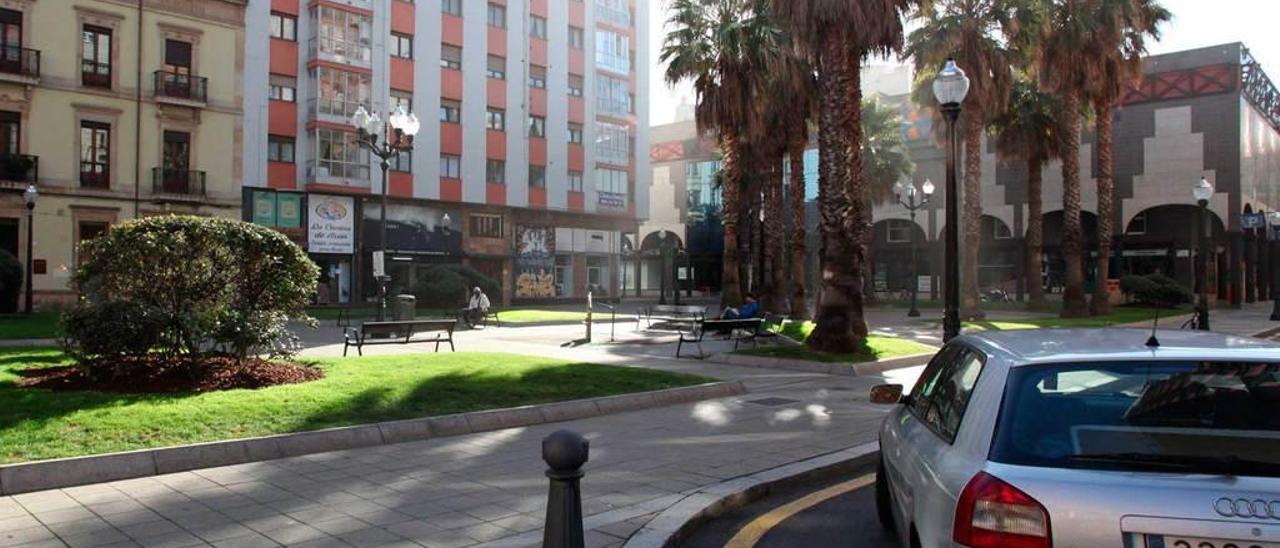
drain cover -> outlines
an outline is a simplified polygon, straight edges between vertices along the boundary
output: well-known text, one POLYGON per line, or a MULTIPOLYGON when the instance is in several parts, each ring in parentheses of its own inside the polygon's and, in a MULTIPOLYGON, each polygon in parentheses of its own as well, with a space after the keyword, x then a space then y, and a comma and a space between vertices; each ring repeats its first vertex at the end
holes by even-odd
POLYGON ((753 400, 748 400, 745 402, 768 407, 773 407, 787 405, 795 403, 799 403, 799 400, 777 397, 767 397, 753 400))

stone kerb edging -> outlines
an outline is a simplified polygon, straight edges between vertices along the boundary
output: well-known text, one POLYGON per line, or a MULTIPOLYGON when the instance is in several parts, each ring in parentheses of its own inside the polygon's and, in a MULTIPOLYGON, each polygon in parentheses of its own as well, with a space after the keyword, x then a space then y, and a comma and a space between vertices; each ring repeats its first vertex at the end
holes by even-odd
POLYGON ((852 363, 834 363, 738 354, 715 354, 707 360, 726 364, 747 367, 778 369, 843 376, 859 376, 876 375, 888 370, 919 365, 933 355, 934 351, 876 361, 852 363))
POLYGON ((656 516, 627 540, 622 548, 663 548, 680 546, 697 527, 709 520, 747 505, 768 495, 771 491, 807 481, 850 474, 875 461, 879 454, 878 443, 871 442, 708 486, 688 495, 656 516))
POLYGON ((735 380, 653 391, 449 415, 395 421, 278 435, 13 464, 0 466, 0 495, 5 495, 141 477, 332 451, 414 441, 565 421, 745 394, 744 383, 735 380))

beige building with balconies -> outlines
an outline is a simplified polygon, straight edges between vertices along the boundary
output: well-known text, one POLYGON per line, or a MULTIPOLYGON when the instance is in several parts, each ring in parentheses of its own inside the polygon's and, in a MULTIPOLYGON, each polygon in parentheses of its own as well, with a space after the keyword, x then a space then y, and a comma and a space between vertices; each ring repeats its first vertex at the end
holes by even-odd
POLYGON ((27 213, 21 191, 33 183, 40 193, 34 211, 34 283, 36 307, 73 298, 68 283, 77 263, 76 243, 102 233, 110 225, 141 216, 178 212, 239 218, 241 192, 245 0, 0 0, 0 248, 12 252, 26 265, 27 213))

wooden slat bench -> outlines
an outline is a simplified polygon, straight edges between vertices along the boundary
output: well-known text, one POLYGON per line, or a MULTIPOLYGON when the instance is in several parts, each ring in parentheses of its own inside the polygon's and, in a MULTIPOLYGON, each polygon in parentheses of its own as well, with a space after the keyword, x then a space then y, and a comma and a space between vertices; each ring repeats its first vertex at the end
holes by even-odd
POLYGON ((358 355, 362 355, 363 345, 388 344, 407 344, 415 342, 435 342, 435 352, 439 351, 440 343, 447 342, 451 351, 454 351, 453 334, 457 321, 453 319, 434 319, 432 320, 384 321, 363 322, 359 328, 348 327, 344 332, 344 349, 343 356, 347 356, 348 348, 353 346, 357 348, 358 355), (423 334, 435 334, 435 337, 414 337, 423 334))
POLYGON ((749 339, 754 341, 758 335, 764 323, 763 318, 742 318, 744 319, 708 320, 697 320, 692 331, 685 333, 680 333, 677 345, 676 358, 681 357, 682 346, 686 343, 696 344, 698 351, 697 359, 702 359, 706 357, 700 344, 707 333, 717 333, 729 335, 734 341, 734 350, 738 348, 740 341, 749 339), (740 337, 732 336, 735 331, 741 331, 747 334, 740 337))
POLYGON ((695 322, 703 320, 706 314, 706 307, 690 305, 653 305, 648 307, 637 310, 636 322, 638 331, 642 319, 649 328, 656 322, 695 322))
POLYGON ((487 326, 489 321, 492 320, 496 327, 501 327, 501 322, 499 316, 500 309, 496 307, 489 307, 481 318, 479 324, 475 324, 467 320, 467 314, 470 310, 465 308, 457 310, 454 314, 458 321, 462 322, 470 328, 474 328, 480 325, 487 326))

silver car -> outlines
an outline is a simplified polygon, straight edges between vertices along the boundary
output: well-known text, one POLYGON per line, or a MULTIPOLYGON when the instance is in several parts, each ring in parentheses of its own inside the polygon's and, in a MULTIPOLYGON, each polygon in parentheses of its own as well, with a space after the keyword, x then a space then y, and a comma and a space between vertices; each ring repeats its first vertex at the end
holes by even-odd
POLYGON ((876 489, 880 521, 911 547, 967 546, 971 547, 1280 548, 1280 344, 1203 332, 1099 329, 990 332, 956 338, 931 359, 910 393, 903 396, 901 385, 881 385, 872 390, 872 401, 897 404, 880 431, 881 460, 876 489))

